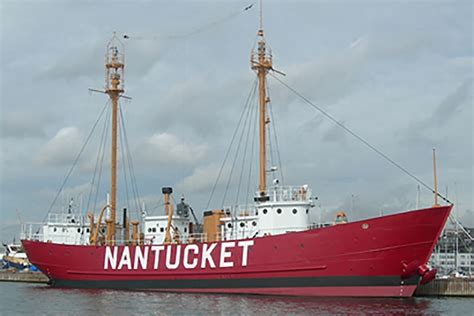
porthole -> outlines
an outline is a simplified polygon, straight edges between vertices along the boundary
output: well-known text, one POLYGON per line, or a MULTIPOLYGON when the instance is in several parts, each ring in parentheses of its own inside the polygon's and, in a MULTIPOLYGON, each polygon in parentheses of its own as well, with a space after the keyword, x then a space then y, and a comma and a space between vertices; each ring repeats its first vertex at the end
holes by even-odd
POLYGON ((242 228, 245 226, 244 222, 241 222, 240 224, 240 228, 241 226, 242 228))
POLYGON ((297 214, 297 209, 294 209, 292 210, 293 214, 297 214))
POLYGON ((280 214, 282 213, 282 210, 281 209, 277 209, 277 213, 280 214))
POLYGON ((162 226, 160 229, 160 232, 164 232, 164 228, 162 226))
POLYGON ((185 226, 184 230, 185 234, 187 232, 187 228, 185 226))
POLYGON ((255 221, 253 221, 252 224, 253 226, 257 226, 257 222, 255 221))
POLYGON ((154 232, 156 232, 156 228, 155 227, 151 230, 154 232))
POLYGON ((57 230, 57 228, 54 228, 53 231, 56 232, 57 230))
POLYGON ((80 227, 79 229, 78 227, 77 232, 80 233, 81 231, 80 227))
POLYGON ((152 230, 151 228, 148 228, 148 229, 149 234, 152 230))
POLYGON ((89 227, 88 229, 87 227, 86 232, 89 233, 90 231, 89 227))
POLYGON ((229 229, 232 228, 232 224, 230 223, 228 223, 227 226, 229 229))
POLYGON ((103 227, 101 230, 102 233, 105 233, 105 229, 103 227))
POLYGON ((267 214, 267 209, 263 209, 263 214, 267 214))
POLYGON ((306 209, 306 214, 310 213, 309 212, 309 209, 306 209))

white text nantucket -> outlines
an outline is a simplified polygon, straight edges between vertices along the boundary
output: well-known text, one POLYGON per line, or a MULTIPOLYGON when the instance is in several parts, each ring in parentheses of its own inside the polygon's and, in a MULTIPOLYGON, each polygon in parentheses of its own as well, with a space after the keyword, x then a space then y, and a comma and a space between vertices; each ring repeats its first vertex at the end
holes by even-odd
POLYGON ((154 270, 162 269, 173 270, 183 267, 184 269, 207 268, 229 268, 238 265, 244 267, 248 265, 249 248, 254 245, 254 240, 245 240, 237 242, 233 241, 220 243, 220 248, 217 243, 203 244, 201 246, 197 244, 138 246, 108 246, 105 248, 104 265, 104 270, 129 270, 148 269, 148 265, 152 266, 154 270))

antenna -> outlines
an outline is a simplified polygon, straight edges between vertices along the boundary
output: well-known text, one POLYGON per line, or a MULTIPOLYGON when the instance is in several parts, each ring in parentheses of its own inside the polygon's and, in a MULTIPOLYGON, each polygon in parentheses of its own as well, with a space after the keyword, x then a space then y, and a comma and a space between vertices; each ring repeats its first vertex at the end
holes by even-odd
POLYGON ((263 1, 261 0, 259 2, 259 31, 261 31, 261 36, 263 36, 263 1))

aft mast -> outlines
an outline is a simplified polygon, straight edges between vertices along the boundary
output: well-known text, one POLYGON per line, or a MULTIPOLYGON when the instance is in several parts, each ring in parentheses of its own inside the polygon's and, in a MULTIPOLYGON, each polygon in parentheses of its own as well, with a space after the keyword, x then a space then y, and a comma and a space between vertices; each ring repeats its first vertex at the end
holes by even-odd
POLYGON ((271 54, 267 53, 266 44, 264 36, 262 6, 262 1, 260 0, 260 20, 259 27, 257 34, 259 38, 257 44, 257 50, 252 52, 251 57, 251 68, 257 73, 259 88, 259 180, 258 193, 254 200, 257 202, 264 202, 269 200, 269 197, 266 191, 266 124, 270 123, 266 113, 266 108, 268 100, 266 94, 266 76, 268 71, 272 69, 272 59, 271 54))
POLYGON ((106 222, 107 222, 107 244, 115 244, 116 203, 117 165, 117 121, 118 99, 124 91, 124 85, 123 81, 124 75, 124 55, 118 49, 123 47, 115 34, 108 44, 105 63, 106 72, 105 85, 105 92, 110 98, 112 110, 111 132, 112 136, 111 147, 111 161, 110 196, 110 215, 106 222))

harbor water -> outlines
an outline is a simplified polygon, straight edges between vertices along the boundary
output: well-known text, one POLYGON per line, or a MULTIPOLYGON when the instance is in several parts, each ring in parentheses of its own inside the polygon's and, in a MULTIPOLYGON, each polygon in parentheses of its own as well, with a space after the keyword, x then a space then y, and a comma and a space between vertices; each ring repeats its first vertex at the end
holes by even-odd
POLYGON ((474 308, 474 298, 438 297, 417 297, 405 299, 389 298, 314 298, 292 297, 232 295, 192 294, 164 293, 133 291, 62 289, 52 288, 43 284, 12 283, 4 282, 0 284, 0 315, 182 315, 349 315, 395 315, 471 315, 474 308))

